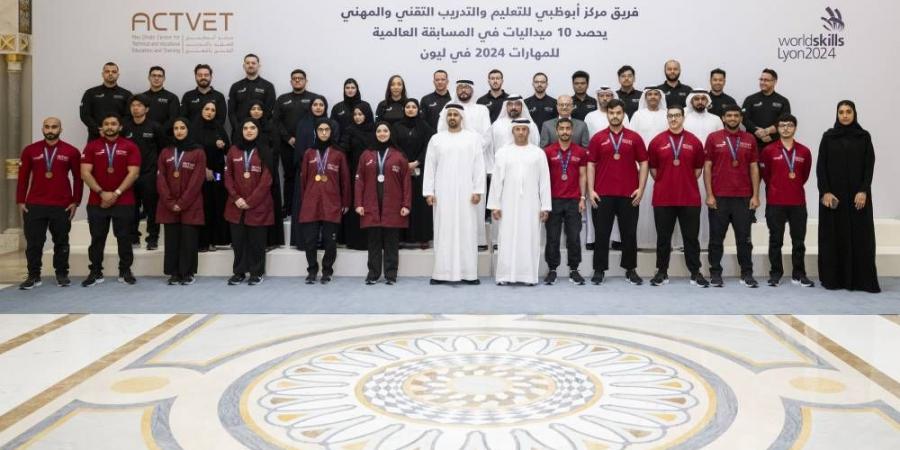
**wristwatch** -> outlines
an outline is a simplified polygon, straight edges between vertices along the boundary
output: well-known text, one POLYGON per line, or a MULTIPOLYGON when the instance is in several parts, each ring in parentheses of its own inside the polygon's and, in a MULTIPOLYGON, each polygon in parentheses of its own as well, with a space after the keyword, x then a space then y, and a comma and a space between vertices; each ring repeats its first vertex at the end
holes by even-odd
POLYGON ((121 196, 122 194, 122 192, 118 189, 117 189, 113 192, 117 195, 115 196, 121 196))

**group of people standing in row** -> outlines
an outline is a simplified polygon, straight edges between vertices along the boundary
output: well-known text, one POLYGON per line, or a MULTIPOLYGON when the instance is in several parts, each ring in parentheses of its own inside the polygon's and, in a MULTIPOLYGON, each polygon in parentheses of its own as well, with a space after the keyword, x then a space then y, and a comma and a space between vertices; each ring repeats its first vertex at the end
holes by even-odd
MULTIPOLYGON (((717 68, 710 73, 710 91, 695 90, 679 82, 681 69, 676 60, 665 63, 666 82, 640 91, 634 88, 634 69, 624 65, 618 72, 621 89, 599 88, 594 99, 587 93, 590 76, 581 70, 572 75, 573 95, 549 97, 545 73, 533 76, 534 95, 525 99, 505 93, 500 70, 488 73, 489 93, 475 100, 472 80, 459 80, 452 96, 446 71, 434 72, 435 91, 418 101, 407 96, 404 79, 394 74, 374 112, 352 78, 344 81, 344 99, 327 114, 327 99, 306 90, 306 72, 291 72, 291 92, 276 98, 274 86, 259 76, 259 58, 251 53, 244 58, 245 78, 232 85, 228 98, 211 87, 212 69, 202 63, 194 69, 197 86, 180 99, 163 88, 165 70, 156 66, 149 71, 150 90, 136 96, 117 85, 118 67, 112 62, 103 66, 103 84, 86 91, 80 113, 90 138, 82 153, 59 138, 63 127, 56 117, 43 120, 44 139, 24 148, 16 201, 23 213, 27 243, 28 277, 19 287, 27 290, 41 284, 41 253, 48 229, 54 241, 54 266, 58 285, 68 286, 68 232, 85 184, 90 190, 87 209, 91 237, 90 272, 82 286, 103 282, 103 252, 110 223, 119 246, 119 281, 134 285, 132 244, 140 244, 137 222, 147 218, 147 250, 157 249, 160 223, 165 226, 164 269, 170 284, 191 285, 198 270, 198 253, 230 244, 235 254, 230 285, 262 283, 267 249, 285 245, 283 217, 290 217, 290 244, 307 253, 307 283, 331 281, 338 243, 369 252, 366 284, 397 282, 400 242, 427 249, 433 240, 435 261, 431 284, 454 282, 478 283, 477 255, 493 246, 498 250, 497 283, 537 284, 541 252, 550 268, 543 282, 553 284, 558 277, 561 232, 565 229, 569 280, 584 285, 579 269, 583 239, 593 252, 592 284, 603 284, 611 246, 622 251, 621 265, 630 284, 644 283, 637 273, 637 249, 656 246, 657 270, 649 284, 666 285, 672 245, 682 246, 693 285, 723 286, 721 259, 728 225, 734 229, 742 284, 754 288, 750 228, 763 201, 769 232, 770 286, 778 286, 783 275, 781 249, 786 224, 792 236, 792 282, 813 287, 805 271, 806 204, 804 187, 813 167, 812 152, 794 139, 797 123, 787 99, 774 91, 778 74, 767 68, 760 77, 760 90, 739 105, 724 92, 725 72, 717 68), (709 246, 710 281, 701 274, 700 247, 709 246), (541 251, 542 222, 547 242, 541 251)), ((878 292, 871 193, 874 158, 871 136, 858 125, 854 103, 841 101, 834 127, 823 135, 816 167, 820 193, 819 274, 824 287, 878 292)))

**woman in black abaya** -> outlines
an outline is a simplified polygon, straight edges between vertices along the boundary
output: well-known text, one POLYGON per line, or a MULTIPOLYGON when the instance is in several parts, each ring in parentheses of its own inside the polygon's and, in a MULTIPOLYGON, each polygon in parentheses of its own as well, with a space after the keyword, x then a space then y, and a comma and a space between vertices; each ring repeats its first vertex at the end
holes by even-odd
POLYGON ((838 103, 837 118, 834 127, 825 132, 820 143, 817 167, 818 186, 820 195, 818 240, 819 244, 818 266, 821 283, 826 289, 839 289, 858 290, 876 293, 880 291, 875 262, 876 247, 871 190, 875 159, 871 135, 858 124, 855 104, 847 99, 838 103))
MULTIPOLYGON (((269 167, 272 177, 271 191, 275 216, 273 225, 267 227, 267 251, 281 246, 285 244, 283 217, 282 191, 280 175, 277 164, 269 167)), ((259 122, 260 127, 257 141, 267 149, 271 156, 270 160, 276 162, 281 160, 279 149, 278 134, 268 119, 263 103, 257 99, 251 102, 249 116, 259 122)))
POLYGON ((204 105, 200 116, 190 128, 198 144, 204 148, 207 162, 206 175, 206 180, 203 185, 203 196, 205 224, 201 229, 198 238, 200 252, 216 251, 217 246, 226 246, 231 244, 229 226, 223 217, 228 194, 224 186, 223 176, 226 154, 230 145, 228 133, 215 119, 217 111, 215 102, 210 101, 204 105))
POLYGON ((331 110, 330 119, 337 122, 342 130, 347 130, 353 123, 353 114, 354 108, 359 107, 365 115, 367 122, 374 123, 374 118, 371 106, 368 102, 362 100, 357 81, 351 77, 344 81, 343 92, 343 101, 336 104, 331 110))
POLYGON ((430 139, 436 132, 421 116, 418 101, 414 99, 408 99, 404 106, 404 118, 396 123, 393 128, 392 135, 409 162, 412 179, 412 198, 409 227, 402 232, 401 242, 417 244, 420 248, 425 249, 429 247, 429 243, 433 238, 433 221, 432 208, 426 202, 422 194, 423 186, 423 177, 427 146, 430 139))
MULTIPOLYGON (((343 141, 341 147, 345 149, 351 175, 355 175, 360 157, 365 150, 373 147, 375 143, 374 125, 362 105, 358 105, 352 109, 352 122, 343 135, 343 141)), ((347 246, 347 248, 358 250, 368 250, 368 244, 366 231, 360 228, 360 218, 356 213, 344 215, 338 238, 338 242, 347 246)), ((351 189, 351 196, 354 196, 354 189, 351 189)), ((352 199, 350 204, 355 204, 352 199)))

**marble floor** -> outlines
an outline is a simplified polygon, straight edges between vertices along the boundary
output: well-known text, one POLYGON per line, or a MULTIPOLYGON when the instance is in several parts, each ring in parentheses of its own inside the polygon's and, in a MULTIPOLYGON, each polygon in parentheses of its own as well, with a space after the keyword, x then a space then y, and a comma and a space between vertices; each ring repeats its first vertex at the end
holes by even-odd
POLYGON ((0 448, 50 449, 439 449, 802 449, 900 449, 900 316, 731 315, 727 316, 357 315, 126 315, 0 315, 0 448))

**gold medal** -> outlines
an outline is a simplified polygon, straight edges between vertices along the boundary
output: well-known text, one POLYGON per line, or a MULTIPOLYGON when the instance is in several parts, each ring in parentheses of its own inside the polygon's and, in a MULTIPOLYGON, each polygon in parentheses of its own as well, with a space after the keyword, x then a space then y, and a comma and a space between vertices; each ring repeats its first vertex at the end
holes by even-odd
POLYGON ((45 172, 45 178, 50 179, 54 178, 53 177, 53 173, 52 171, 49 171, 45 172))
POLYGON ((796 176, 795 172, 790 172, 789 174, 789 178, 791 179, 795 179, 796 177, 796 176))
POLYGON ((613 157, 615 160, 619 160, 621 159, 621 155, 619 153, 615 153, 613 157))
POLYGON ((251 177, 251 173, 249 171, 245 171, 244 173, 243 171, 243 176, 245 179, 249 179, 251 177))
POLYGON ((113 167, 108 167, 107 169, 107 173, 112 174, 116 171, 115 170, 113 167))
POLYGON ((322 176, 321 174, 321 181, 323 182, 327 182, 328 180, 328 176, 323 174, 322 176))
POLYGON ((174 171, 173 173, 173 177, 177 179, 178 178, 180 177, 180 172, 178 171, 174 171))
POLYGON ((673 165, 677 167, 678 165, 679 167, 681 163, 679 159, 675 159, 673 162, 673 165))
POLYGON ((737 160, 733 160, 732 162, 732 166, 734 167, 738 167, 739 165, 739 161, 737 160))
POLYGON ((318 182, 322 181, 322 175, 318 174, 316 174, 314 178, 316 182, 318 182))

